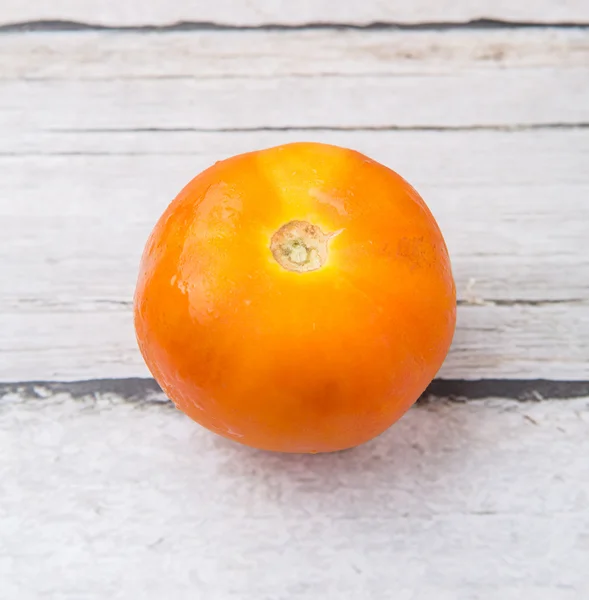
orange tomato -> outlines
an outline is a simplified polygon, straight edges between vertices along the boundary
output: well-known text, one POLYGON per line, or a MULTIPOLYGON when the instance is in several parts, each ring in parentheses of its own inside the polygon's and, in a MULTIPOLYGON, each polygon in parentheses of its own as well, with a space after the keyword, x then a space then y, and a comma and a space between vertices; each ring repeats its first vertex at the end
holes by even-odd
POLYGON ((446 246, 434 218, 417 192, 393 171, 355 151, 316 143, 295 143, 241 155, 217 163, 191 181, 166 210, 152 232, 143 255, 135 298, 135 325, 139 346, 150 371, 176 406, 200 424, 221 435, 253 447, 284 452, 327 452, 353 447, 382 433, 415 402, 439 369, 449 349, 455 326, 455 288, 446 246))

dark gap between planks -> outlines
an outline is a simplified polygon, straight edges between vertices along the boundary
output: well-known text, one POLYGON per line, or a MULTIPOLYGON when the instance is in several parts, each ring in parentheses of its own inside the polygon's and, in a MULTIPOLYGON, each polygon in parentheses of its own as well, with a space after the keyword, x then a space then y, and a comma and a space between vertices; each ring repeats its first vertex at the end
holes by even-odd
POLYGON ((438 31, 461 30, 531 29, 540 28, 565 29, 588 28, 589 22, 549 22, 509 21, 482 18, 463 22, 433 22, 413 23, 375 22, 363 24, 320 22, 312 22, 297 24, 288 24, 270 23, 255 25, 235 25, 211 22, 185 21, 163 25, 111 26, 65 20, 37 20, 0 25, 0 33, 27 32, 103 31, 128 32, 162 32, 203 31, 291 31, 320 30, 405 31, 438 31))
POLYGON ((39 130, 43 133, 77 134, 82 133, 240 133, 273 132, 335 132, 339 131, 348 132, 384 132, 407 131, 439 132, 456 131, 484 131, 515 132, 535 130, 573 130, 589 128, 589 122, 554 122, 552 123, 536 123, 509 125, 452 125, 448 126, 426 125, 376 125, 306 126, 302 125, 235 127, 219 127, 215 128, 197 127, 156 127, 110 128, 106 127, 94 128, 54 128, 39 130))
MULTIPOLYGON (((443 398, 458 402, 494 397, 512 399, 523 401, 539 401, 545 399, 566 399, 582 397, 589 397, 589 381, 564 381, 537 379, 533 380, 517 379, 483 379, 477 380, 435 379, 421 396, 421 401, 427 401, 434 397, 443 398)), ((36 381, 0 383, 0 400, 5 396, 16 393, 27 398, 40 399, 56 394, 64 393, 76 398, 105 394, 113 394, 132 402, 148 401, 165 402, 165 396, 156 381, 150 378, 127 378, 123 379, 97 379, 68 382, 56 382, 36 381)))

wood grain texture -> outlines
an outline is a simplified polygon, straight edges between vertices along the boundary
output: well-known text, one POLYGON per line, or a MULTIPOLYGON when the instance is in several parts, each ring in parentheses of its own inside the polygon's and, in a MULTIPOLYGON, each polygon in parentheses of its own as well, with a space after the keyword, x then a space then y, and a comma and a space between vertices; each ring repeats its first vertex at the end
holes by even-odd
POLYGON ((589 8, 584 0, 569 0, 565 1, 541 0, 531 3, 524 0, 415 0, 411 2, 394 2, 383 0, 346 1, 335 4, 330 0, 317 0, 301 2, 279 2, 275 0, 197 0, 153 0, 141 3, 106 2, 99 0, 54 0, 50 3, 39 0, 3 0, 0 9, 0 23, 13 23, 42 20, 67 20, 100 25, 119 26, 167 25, 179 22, 209 22, 218 24, 255 26, 269 24, 302 25, 309 23, 342 23, 346 24, 395 23, 463 22, 481 18, 540 23, 569 22, 589 22, 589 8))
MULTIPOLYGON (((459 306, 457 330, 451 350, 439 374, 442 379, 550 379, 570 381, 584 381, 589 379, 589 347, 589 312, 587 303, 576 306, 565 303, 545 306, 459 306)), ((110 377, 133 377, 149 375, 137 348, 133 328, 130 300, 123 303, 106 300, 92 307, 75 306, 75 310, 53 307, 3 312, 0 316, 0 381, 27 381, 34 380, 61 381, 110 377)))
POLYGON ((465 30, 448 31, 356 31, 352 30, 242 31, 196 31, 159 34, 102 32, 98 31, 33 33, 0 36, 0 79, 102 79, 181 78, 309 76, 330 75, 349 76, 436 75, 445 75, 460 70, 483 69, 487 72, 499 69, 556 67, 560 70, 586 66, 589 53, 589 33, 584 29, 519 29, 465 30))
POLYGON ((188 180, 215 161, 239 152, 304 139, 353 147, 398 170, 420 190, 439 220, 451 251, 461 304, 455 345, 441 376, 454 379, 519 378, 589 379, 589 255, 585 252, 589 182, 589 111, 586 100, 589 83, 589 34, 585 31, 393 32, 361 31, 134 33, 45 33, 0 36, 0 171, 0 212, 4 229, 0 242, 0 278, 10 283, 0 288, 0 381, 145 376, 131 328, 130 307, 138 260, 147 235, 163 209, 188 180))
POLYGON ((408 34, 395 35, 360 32, 302 32, 279 34, 262 31, 207 34, 125 35, 101 34, 89 39, 80 34, 39 34, 28 36, 5 36, 1 39, 0 88, 0 128, 18 135, 26 131, 153 128, 218 130, 298 127, 363 128, 419 127, 444 128, 524 126, 589 123, 589 107, 586 101, 589 84, 589 31, 576 32, 525 32, 512 39, 496 32, 422 33, 413 38, 408 34), (285 48, 275 59, 272 49, 284 44, 285 48))
POLYGON ((414 600, 520 600, 585 600, 589 591, 586 557, 589 552, 589 462, 589 399, 521 403, 492 399, 459 405, 437 401, 414 408, 385 435, 355 450, 328 455, 306 456, 273 455, 244 448, 206 432, 164 403, 130 403, 110 394, 73 399, 67 393, 52 395, 39 387, 36 400, 14 393, 0 399, 0 472, 4 486, 0 501, 0 576, 5 597, 26 600, 48 597, 64 600, 190 599, 201 596, 213 600, 347 600, 404 598, 414 600))
POLYGON ((4 130, 59 130, 76 131, 92 129, 143 129, 148 128, 217 130, 275 128, 421 128, 494 127, 589 123, 589 108, 586 99, 589 68, 567 70, 551 69, 515 70, 424 76, 417 75, 395 78, 361 76, 348 78, 333 75, 317 78, 298 77, 213 79, 190 78, 167 81, 162 79, 66 81, 1 81, 0 127, 4 130), (561 91, 557 96, 548 92, 553 88, 561 91), (422 98, 435 98, 436 102, 422 102, 422 98))

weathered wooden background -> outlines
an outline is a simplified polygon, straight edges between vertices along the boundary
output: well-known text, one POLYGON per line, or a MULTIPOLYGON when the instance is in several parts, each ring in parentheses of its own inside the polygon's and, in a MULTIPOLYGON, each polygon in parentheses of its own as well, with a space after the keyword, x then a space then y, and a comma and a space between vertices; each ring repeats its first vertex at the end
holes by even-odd
POLYGON ((589 596, 589 52, 589 2, 463 0, 279 2, 275 0, 149 1, 2 0, 0 7, 0 559, 0 599, 50 599, 429 600, 587 600, 589 596), (396 169, 418 188, 439 220, 452 255, 460 302, 456 340, 432 393, 461 396, 461 401, 433 398, 417 407, 384 436, 352 452, 312 457, 270 455, 245 449, 211 435, 171 409, 148 375, 132 336, 131 302, 138 260, 151 226, 170 200, 195 173, 227 155, 295 140, 317 140, 353 147, 396 169))

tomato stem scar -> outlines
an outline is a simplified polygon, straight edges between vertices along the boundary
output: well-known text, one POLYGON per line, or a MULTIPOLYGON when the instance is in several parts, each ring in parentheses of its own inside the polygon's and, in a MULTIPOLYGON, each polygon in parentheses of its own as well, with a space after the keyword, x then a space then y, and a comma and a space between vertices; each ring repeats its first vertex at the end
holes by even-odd
POLYGON ((306 221, 293 220, 280 227, 271 237, 270 249, 274 258, 284 269, 294 272, 304 273, 320 269, 327 261, 329 240, 341 232, 341 230, 328 234, 323 233, 319 227, 306 221))

